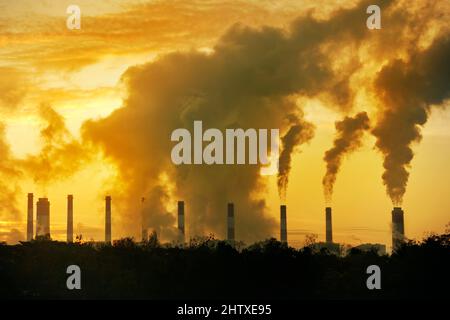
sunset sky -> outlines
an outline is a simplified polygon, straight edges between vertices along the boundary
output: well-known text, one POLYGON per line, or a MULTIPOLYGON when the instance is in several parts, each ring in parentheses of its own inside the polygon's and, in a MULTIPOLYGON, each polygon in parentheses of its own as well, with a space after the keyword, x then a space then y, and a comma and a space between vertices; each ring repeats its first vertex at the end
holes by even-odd
POLYGON ((374 1, 206 0, 180 1, 60 0, 0 0, 0 241, 16 242, 26 238, 26 194, 33 191, 35 198, 47 196, 51 203, 51 232, 54 239, 65 240, 67 194, 74 194, 74 231, 85 239, 104 240, 104 195, 111 194, 113 201, 113 238, 128 236, 140 237, 140 198, 148 198, 148 226, 159 230, 163 239, 170 240, 176 223, 176 200, 186 200, 187 235, 215 233, 219 239, 225 236, 226 202, 235 202, 237 238, 249 241, 259 240, 268 233, 278 238, 279 204, 287 204, 288 240, 293 247, 302 246, 306 234, 317 234, 319 242, 325 239, 325 202, 322 181, 326 168, 324 153, 332 147, 336 133, 335 122, 364 111, 370 119, 370 129, 363 133, 361 146, 343 157, 332 196, 334 241, 347 244, 382 243, 391 246, 390 215, 393 205, 383 181, 383 147, 389 148, 397 135, 414 136, 405 143, 413 149, 414 157, 405 168, 410 173, 402 203, 407 238, 421 239, 426 232, 443 232, 450 220, 449 166, 450 160, 449 58, 450 5, 448 1, 374 1), (313 137, 294 147, 285 201, 279 197, 276 176, 258 178, 250 168, 176 167, 170 164, 170 131, 201 119, 207 127, 279 128, 282 137, 291 126, 284 116, 294 113, 302 125, 308 123, 315 128, 313 137), (382 9, 382 29, 367 30, 365 7, 377 3, 382 9), (81 30, 68 30, 66 9, 72 3, 81 8, 81 30), (448 58, 442 68, 435 66, 443 56, 448 58))

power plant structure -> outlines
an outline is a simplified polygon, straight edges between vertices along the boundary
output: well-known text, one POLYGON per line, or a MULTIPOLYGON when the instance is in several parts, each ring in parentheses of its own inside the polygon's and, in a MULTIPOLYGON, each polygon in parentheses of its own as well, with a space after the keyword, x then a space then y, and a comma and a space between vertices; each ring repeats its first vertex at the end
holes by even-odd
POLYGON ((234 242, 235 238, 235 227, 234 208, 234 203, 228 203, 227 210, 227 240, 231 242, 234 242))
POLYGON ((326 243, 333 243, 332 230, 332 209, 331 207, 327 207, 325 208, 326 218, 326 243))
POLYGON ((185 240, 185 218, 184 205, 184 201, 178 201, 178 241, 180 244, 184 244, 185 240))
POLYGON ((111 242, 111 196, 106 196, 105 199, 105 242, 110 244, 111 242))
POLYGON ((287 224, 286 209, 286 205, 281 205, 280 208, 280 241, 283 243, 287 243, 287 224))
POLYGON ((33 215, 34 209, 33 211, 34 206, 33 199, 33 193, 28 193, 27 212, 27 241, 31 241, 33 238, 33 215))
POLYGON ((67 198, 67 242, 69 243, 73 242, 73 195, 68 195, 67 198))
POLYGON ((145 214, 145 199, 143 196, 141 199, 141 230, 142 242, 144 242, 148 240, 148 235, 147 220, 145 214))
POLYGON ((36 233, 36 237, 41 236, 50 237, 50 204, 47 198, 39 198, 39 199, 36 205, 37 206, 36 233))
POLYGON ((392 211, 392 251, 396 251, 401 245, 404 241, 404 212, 401 207, 394 207, 392 211))
MULTIPOLYGON (((48 198, 44 197, 37 200, 36 205, 36 222, 35 237, 41 236, 50 237, 50 203, 48 198)), ((404 219, 404 210, 400 207, 394 207, 392 211, 392 250, 393 252, 399 248, 405 240, 404 219)), ((185 219, 185 201, 177 201, 177 243, 184 244, 186 240, 185 219)), ((326 242, 317 244, 320 246, 333 249, 339 245, 333 242, 332 225, 332 207, 325 207, 326 237, 326 242)), ((235 239, 235 220, 234 203, 231 202, 227 204, 227 229, 226 240, 234 244, 235 239)), ((33 201, 34 197, 33 193, 28 193, 27 198, 27 223, 26 227, 27 233, 27 241, 33 240, 33 235, 34 219, 33 221, 34 210, 33 201)), ((105 197, 105 242, 110 244, 112 240, 111 223, 111 203, 112 199, 109 195, 105 197)), ((67 197, 67 243, 73 242, 73 195, 69 194, 67 197)), ((287 205, 280 205, 280 242, 287 243, 287 205)), ((148 234, 147 221, 144 214, 144 198, 142 198, 142 241, 148 240, 148 234)), ((379 252, 385 252, 381 244, 376 244, 379 252)), ((364 244, 364 248, 375 245, 369 244, 364 244)))

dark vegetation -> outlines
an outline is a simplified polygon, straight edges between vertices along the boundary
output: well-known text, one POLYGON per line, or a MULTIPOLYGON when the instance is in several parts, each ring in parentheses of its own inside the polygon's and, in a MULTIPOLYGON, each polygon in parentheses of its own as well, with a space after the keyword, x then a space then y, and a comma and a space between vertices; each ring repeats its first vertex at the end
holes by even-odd
POLYGON ((448 299, 450 286, 450 234, 430 236, 420 242, 408 242, 392 256, 379 256, 374 252, 363 252, 353 249, 344 257, 339 257, 322 250, 316 253, 311 246, 297 250, 272 239, 237 250, 225 242, 207 238, 193 240, 184 248, 160 245, 154 236, 144 244, 138 244, 127 238, 116 241, 111 245, 78 242, 71 244, 41 239, 12 246, 0 244, 0 298, 15 298, 38 299, 46 298, 81 299, 101 298, 105 299, 128 298, 148 299, 231 298, 320 299, 437 298, 448 299), (67 290, 66 285, 66 267, 74 263, 81 268, 81 290, 67 290), (368 290, 366 286, 366 268, 374 263, 381 268, 381 290, 368 290))

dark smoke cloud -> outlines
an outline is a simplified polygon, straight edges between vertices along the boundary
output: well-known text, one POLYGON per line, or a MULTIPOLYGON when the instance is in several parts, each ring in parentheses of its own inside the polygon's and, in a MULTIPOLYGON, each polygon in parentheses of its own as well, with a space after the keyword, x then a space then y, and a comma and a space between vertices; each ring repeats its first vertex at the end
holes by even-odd
POLYGON ((171 239, 175 239, 177 235, 175 225, 175 217, 169 212, 168 212, 164 204, 170 203, 170 196, 166 186, 162 185, 158 186, 155 186, 151 191, 146 194, 148 197, 144 199, 143 207, 144 213, 143 217, 144 221, 144 227, 153 229, 149 231, 156 231, 158 235, 162 235, 166 238, 171 239))
POLYGON ((70 176, 80 169, 89 159, 89 152, 82 144, 71 135, 65 125, 64 118, 60 115, 50 106, 46 104, 42 104, 39 108, 39 116, 45 123, 40 132, 40 136, 43 144, 42 148, 38 154, 30 155, 23 159, 17 161, 18 167, 32 177, 35 182, 41 187, 45 189, 50 182, 59 180, 70 176))
POLYGON ((294 115, 289 115, 288 119, 289 119, 290 126, 286 134, 281 139, 283 148, 279 158, 279 169, 277 183, 280 198, 284 201, 286 197, 289 175, 291 168, 291 158, 295 148, 311 140, 314 135, 314 126, 310 123, 294 115))
POLYGON ((9 144, 7 143, 5 133, 5 128, 4 124, 0 122, 0 218, 19 219, 18 200, 18 195, 20 191, 20 188, 18 183, 22 173, 16 169, 15 160, 12 155, 9 144))
POLYGON ((9 144, 6 138, 6 126, 2 119, 7 115, 12 115, 18 108, 28 91, 29 83, 24 73, 18 69, 10 67, 0 67, 0 158, 0 218, 9 219, 20 220, 20 216, 18 206, 18 197, 21 191, 19 182, 22 175, 16 164, 16 160, 13 155, 9 144))
POLYGON ((85 122, 83 129, 83 138, 103 150, 105 156, 116 164, 120 175, 113 192, 121 213, 121 225, 128 232, 138 233, 137 221, 140 221, 140 198, 144 197, 153 199, 151 203, 146 202, 149 227, 169 233, 175 220, 168 218, 168 201, 173 205, 178 198, 186 201, 187 228, 193 235, 212 232, 221 237, 225 236, 226 202, 234 202, 236 213, 236 235, 239 240, 254 241, 272 235, 276 225, 273 219, 268 218, 264 195, 265 185, 259 174, 259 166, 251 165, 231 166, 183 165, 175 167, 170 161, 170 152, 173 145, 170 140, 171 132, 177 128, 187 128, 192 132, 193 120, 202 120, 204 129, 215 128, 222 130, 229 128, 277 128, 284 132, 280 179, 281 190, 287 185, 292 153, 298 145, 311 139, 314 127, 303 118, 303 112, 296 102, 297 97, 317 97, 347 107, 353 103, 348 80, 354 70, 347 65, 337 68, 333 67, 337 47, 342 42, 358 44, 367 32, 364 26, 366 2, 352 9, 338 11, 327 20, 317 20, 309 14, 296 20, 288 31, 270 27, 257 30, 239 25, 235 26, 219 39, 212 54, 194 52, 174 53, 163 56, 155 62, 130 68, 123 78, 128 87, 129 95, 122 107, 103 120, 85 122), (291 115, 291 122, 286 121, 286 115, 291 115), (148 196, 157 193, 159 197, 148 196))
POLYGON ((376 146, 382 153, 384 157, 383 165, 385 170, 382 177, 388 194, 394 205, 401 205, 403 197, 405 193, 409 175, 408 169, 413 158, 412 144, 421 140, 421 129, 426 122, 432 106, 445 104, 445 100, 449 98, 450 88, 450 65, 448 61, 450 54, 450 39, 448 35, 435 39, 431 46, 425 50, 421 51, 417 49, 412 53, 409 60, 396 60, 390 63, 379 72, 375 85, 383 103, 380 117, 373 131, 374 135, 377 139, 376 146))
POLYGON ((323 159, 326 163, 326 172, 322 182, 324 189, 325 202, 330 203, 332 197, 334 184, 336 180, 336 176, 339 171, 343 157, 347 154, 354 151, 362 145, 362 140, 364 131, 369 129, 369 119, 366 112, 362 112, 352 117, 346 117, 342 120, 335 123, 336 135, 331 149, 326 151, 323 159))

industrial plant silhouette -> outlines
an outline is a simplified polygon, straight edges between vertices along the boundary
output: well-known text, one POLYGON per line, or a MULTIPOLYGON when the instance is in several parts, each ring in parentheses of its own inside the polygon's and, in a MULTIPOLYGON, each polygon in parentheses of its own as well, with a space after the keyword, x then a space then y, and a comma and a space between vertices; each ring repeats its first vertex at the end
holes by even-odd
MULTIPOLYGON (((46 198, 39 198, 36 204, 36 231, 35 236, 51 238, 50 225, 50 201, 46 198)), ((395 207, 392 211, 392 249, 393 251, 400 247, 405 240, 404 223, 404 211, 399 207, 395 207)), ((326 241, 317 243, 317 246, 326 248, 333 253, 337 254, 341 254, 341 246, 333 242, 332 219, 332 207, 326 207, 325 210, 326 241)), ((235 208, 234 203, 228 203, 226 211, 227 241, 232 244, 236 241, 235 236, 235 208)), ((178 201, 177 224, 177 230, 178 234, 176 242, 179 244, 185 244, 185 205, 184 201, 178 201)), ((112 239, 111 218, 112 212, 111 208, 112 196, 105 196, 105 231, 104 242, 110 244, 112 239)), ((280 242, 288 244, 287 209, 287 205, 280 205, 279 236, 280 242)), ((73 195, 67 195, 67 242, 73 242, 73 195)), ((33 240, 33 202, 34 194, 28 193, 27 218, 27 241, 33 240)), ((382 244, 364 244, 358 248, 368 250, 374 249, 381 254, 386 254, 386 246, 382 244)), ((148 240, 149 229, 145 223, 145 219, 142 218, 141 224, 142 235, 141 239, 143 243, 148 240)), ((144 197, 141 201, 144 202, 144 197)))
POLYGON ((192 239, 183 246, 161 245, 153 232, 146 241, 136 243, 130 238, 115 240, 113 244, 82 242, 67 243, 48 240, 44 237, 14 246, 0 245, 0 298, 45 299, 49 298, 68 299, 235 299, 243 298, 262 299, 319 299, 448 298, 450 258, 450 234, 431 236, 419 243, 405 242, 391 255, 380 255, 373 251, 364 251, 353 248, 344 256, 333 255, 325 248, 320 249, 311 244, 298 250, 274 239, 269 239, 240 249, 228 241, 221 241, 210 237, 192 239), (82 276, 81 290, 68 290, 66 286, 66 268, 74 264, 80 267, 82 276), (366 271, 369 265, 378 265, 381 270, 381 290, 369 290, 366 285, 368 275, 366 271))
POLYGON ((266 298, 271 299, 380 299, 411 298, 448 298, 450 258, 450 232, 440 235, 431 235, 419 242, 408 240, 404 237, 403 210, 397 207, 392 210, 393 229, 392 233, 393 253, 387 256, 384 245, 365 244, 343 251, 343 247, 333 242, 332 229, 332 207, 325 208, 326 242, 309 241, 303 248, 297 249, 288 246, 287 205, 280 205, 280 241, 273 238, 245 246, 235 239, 235 205, 228 202, 223 214, 227 221, 227 239, 219 240, 211 236, 185 239, 185 202, 178 201, 178 237, 176 242, 161 244, 155 231, 151 232, 143 225, 141 241, 136 242, 131 238, 123 238, 112 241, 111 216, 112 196, 105 196, 105 240, 100 242, 84 242, 79 238, 73 239, 73 195, 67 196, 67 242, 51 240, 50 200, 40 197, 36 203, 36 223, 35 234, 33 226, 34 201, 31 192, 28 196, 28 207, 27 240, 15 245, 0 244, 0 298, 46 299, 51 298, 76 299, 132 299, 196 299, 266 298), (78 265, 82 271, 82 290, 67 290, 66 283, 67 275, 66 270, 69 265, 78 265), (369 290, 367 286, 367 266, 378 265, 382 272, 382 290, 369 290))

